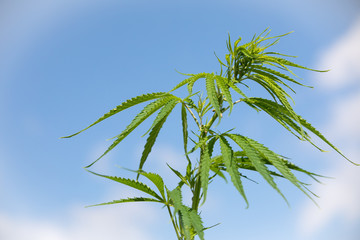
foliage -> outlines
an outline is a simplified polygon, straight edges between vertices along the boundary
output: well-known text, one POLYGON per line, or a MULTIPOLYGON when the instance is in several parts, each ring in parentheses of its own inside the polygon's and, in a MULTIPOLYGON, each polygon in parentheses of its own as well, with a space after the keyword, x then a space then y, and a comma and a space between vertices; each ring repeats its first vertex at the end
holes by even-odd
POLYGON ((291 69, 296 68, 313 71, 324 72, 302 66, 287 60, 290 56, 268 50, 287 34, 273 37, 269 37, 270 31, 266 30, 261 34, 253 37, 250 42, 240 45, 241 37, 232 43, 230 37, 227 42, 228 53, 223 61, 218 58, 221 69, 220 74, 212 73, 184 74, 188 77, 168 92, 158 92, 141 95, 126 101, 108 112, 86 128, 65 138, 72 137, 116 114, 144 102, 148 103, 122 132, 114 137, 114 141, 103 154, 86 168, 88 168, 114 148, 145 120, 157 112, 155 119, 147 132, 148 136, 141 157, 135 180, 103 175, 89 171, 94 174, 120 183, 146 193, 147 197, 139 197, 116 200, 98 205, 103 205, 130 202, 158 202, 167 208, 178 239, 190 240, 197 237, 204 240, 204 227, 200 214, 199 207, 205 202, 209 185, 216 176, 226 179, 227 173, 232 183, 248 206, 248 202, 242 181, 247 177, 242 173, 246 170, 258 172, 273 189, 286 199, 273 178, 286 179, 312 199, 310 191, 306 188, 306 184, 298 180, 294 172, 303 173, 317 180, 318 175, 297 166, 284 157, 276 153, 257 141, 241 134, 230 131, 220 132, 217 129, 225 112, 229 110, 229 117, 233 108, 241 103, 246 105, 256 110, 265 112, 292 134, 301 140, 306 141, 322 151, 311 139, 310 133, 318 137, 336 151, 346 158, 343 154, 309 123, 296 113, 290 104, 291 96, 289 92, 294 91, 289 84, 309 87, 296 80, 296 76, 291 69), (145 172, 143 168, 161 130, 169 115, 173 112, 178 104, 181 108, 181 124, 183 135, 184 159, 187 163, 187 168, 183 171, 169 167, 179 179, 179 184, 175 189, 169 190, 161 176, 155 173, 145 172), (270 99, 259 97, 247 97, 241 89, 250 81, 255 82, 269 93, 270 99), (182 191, 184 187, 189 188, 192 194, 191 206, 184 205, 182 197, 182 191), (195 123, 198 129, 191 132, 195 135, 190 138, 188 127, 188 114, 195 123), (172 93, 186 85, 189 94, 183 98, 177 96, 172 93), (202 82, 206 85, 204 91, 193 93, 194 85, 198 82, 202 82), (137 180, 141 175, 154 184, 153 188, 137 180), (189 140, 193 142, 192 150, 188 150, 189 140), (218 146, 220 155, 212 155, 218 146), (194 156, 197 152, 200 156, 197 163, 194 156))

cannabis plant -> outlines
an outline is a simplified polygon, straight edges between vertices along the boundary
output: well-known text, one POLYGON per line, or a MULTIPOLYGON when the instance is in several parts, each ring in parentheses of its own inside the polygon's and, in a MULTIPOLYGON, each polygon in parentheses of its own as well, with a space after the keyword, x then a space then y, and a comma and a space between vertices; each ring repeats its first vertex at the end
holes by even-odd
MULTIPOLYGON (((169 91, 144 94, 127 100, 105 114, 89 126, 78 132, 64 138, 70 138, 86 130, 112 116, 142 103, 149 102, 134 118, 124 130, 113 138, 113 142, 101 156, 85 168, 91 173, 117 182, 138 190, 147 195, 116 200, 110 202, 94 205, 105 205, 132 202, 155 202, 164 206, 168 212, 178 240, 192 240, 196 236, 204 240, 204 230, 209 228, 204 226, 200 214, 200 208, 206 201, 208 187, 214 178, 229 178, 248 206, 248 202, 243 185, 246 171, 254 171, 260 174, 268 184, 287 201, 274 180, 275 177, 287 180, 311 199, 313 194, 307 189, 306 184, 298 180, 294 172, 305 174, 318 181, 319 175, 301 168, 257 141, 242 134, 233 130, 222 132, 218 129, 222 119, 226 117, 231 117, 232 110, 239 105, 244 104, 257 111, 262 111, 266 113, 297 138, 308 142, 318 149, 322 151, 312 140, 309 134, 315 135, 345 158, 343 154, 318 131, 309 123, 295 112, 289 100, 293 101, 290 94, 293 90, 290 85, 306 86, 296 79, 293 69, 301 69, 319 72, 324 72, 305 67, 288 60, 291 56, 267 50, 280 40, 284 35, 269 37, 270 30, 265 30, 262 34, 254 36, 250 42, 241 45, 241 37, 232 43, 229 35, 227 43, 227 53, 224 60, 216 57, 220 65, 219 73, 208 73, 184 74, 186 78, 169 91), (173 190, 165 184, 165 179, 157 173, 145 171, 144 166, 160 132, 169 115, 175 110, 180 111, 184 154, 184 159, 187 163, 186 169, 175 169, 169 166, 173 173, 179 178, 179 182, 173 190), (102 158, 119 144, 133 131, 148 118, 157 112, 157 114, 150 128, 144 135, 148 135, 139 163, 135 179, 104 175, 88 170, 92 165, 102 158), (243 91, 251 80, 267 91, 269 98, 261 97, 248 97, 243 91), (184 204, 182 194, 185 188, 189 189, 192 195, 189 206, 184 204), (184 98, 174 93, 179 89, 187 86, 187 93, 184 98), (151 186, 139 181, 140 177, 148 180, 151 186), (195 84, 200 82, 204 84, 197 84, 198 90, 194 90, 195 84), (189 126, 197 127, 189 132, 189 126), (188 121, 193 121, 193 124, 189 125, 188 121)), ((235 126, 237 121, 232 121, 235 126)))

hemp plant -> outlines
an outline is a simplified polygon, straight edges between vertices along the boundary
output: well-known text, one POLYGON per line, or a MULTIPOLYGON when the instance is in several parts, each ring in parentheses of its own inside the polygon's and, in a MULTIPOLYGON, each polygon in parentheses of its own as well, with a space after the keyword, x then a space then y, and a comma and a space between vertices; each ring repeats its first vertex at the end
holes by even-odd
POLYGON ((289 84, 309 87, 296 80, 296 76, 291 69, 301 69, 319 72, 326 72, 308 68, 289 61, 290 56, 267 50, 279 42, 280 38, 288 34, 270 37, 270 30, 265 30, 262 34, 254 36, 250 42, 240 45, 241 37, 232 43, 230 37, 227 42, 227 52, 223 61, 216 57, 220 64, 220 73, 207 73, 185 74, 186 78, 169 91, 144 94, 127 100, 105 114, 89 126, 78 132, 64 138, 70 138, 82 132, 114 115, 145 102, 149 102, 122 132, 114 137, 114 141, 101 156, 85 168, 89 168, 113 149, 135 129, 153 114, 157 112, 155 119, 147 132, 148 136, 140 159, 135 179, 104 175, 88 170, 92 174, 123 184, 143 192, 147 196, 132 197, 99 204, 93 206, 133 202, 155 202, 164 206, 167 210, 178 240, 193 240, 196 236, 204 240, 204 231, 210 227, 204 227, 199 208, 206 202, 208 187, 214 178, 220 177, 226 179, 227 176, 248 206, 248 202, 243 185, 243 180, 247 178, 245 174, 248 170, 258 172, 273 189, 286 200, 273 178, 279 178, 287 180, 311 199, 313 194, 293 173, 298 172, 309 176, 317 181, 320 176, 297 166, 286 158, 276 153, 257 141, 232 130, 221 132, 216 128, 224 117, 231 117, 232 110, 240 104, 244 104, 258 111, 263 111, 269 115, 288 131, 300 140, 308 142, 318 149, 322 151, 312 140, 309 133, 316 136, 349 161, 346 157, 315 128, 294 111, 289 101, 292 100, 290 93, 294 91, 289 84), (179 178, 179 182, 174 189, 170 189, 165 183, 165 179, 157 173, 145 171, 144 166, 160 132, 168 117, 175 109, 180 110, 184 155, 184 159, 187 163, 186 169, 175 169, 169 166, 173 173, 179 178), (249 97, 242 91, 248 81, 253 81, 268 92, 270 98, 258 97, 249 97), (189 188, 191 195, 191 205, 187 206, 183 203, 182 194, 185 188, 189 188), (188 91, 185 97, 179 97, 173 92, 186 86, 188 91), (205 86, 198 91, 194 91, 194 85, 198 82, 203 82, 205 86), (189 131, 188 121, 193 121, 196 128, 189 131), (153 187, 139 181, 140 177, 147 179, 153 187))

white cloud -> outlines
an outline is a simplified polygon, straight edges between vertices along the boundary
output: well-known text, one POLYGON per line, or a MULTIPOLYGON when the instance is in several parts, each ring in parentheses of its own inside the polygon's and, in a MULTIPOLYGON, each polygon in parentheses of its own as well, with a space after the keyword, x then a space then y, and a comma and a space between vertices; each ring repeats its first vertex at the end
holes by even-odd
POLYGON ((360 88, 353 93, 349 95, 340 97, 335 100, 332 109, 327 127, 329 134, 332 138, 344 141, 352 142, 360 144, 360 97, 360 88))
POLYGON ((0 239, 13 240, 97 240, 101 239, 112 240, 124 239, 129 240, 153 240, 150 236, 150 227, 157 222, 156 214, 159 209, 154 210, 150 205, 138 204, 127 204, 126 207, 113 207, 115 206, 87 208, 85 210, 83 206, 74 208, 66 217, 66 222, 60 222, 52 221, 48 219, 44 220, 34 217, 30 218, 5 216, 0 214, 0 239))
MULTIPOLYGON (((333 139, 340 144, 343 151, 348 158, 355 162, 360 163, 360 154, 359 150, 360 138, 360 52, 360 19, 359 17, 349 30, 332 46, 328 48, 322 56, 320 62, 322 66, 334 68, 321 81, 320 87, 326 90, 341 88, 347 91, 348 95, 332 93, 331 98, 333 104, 325 125, 325 132, 329 139, 333 139)), ((328 172, 322 174, 336 178, 328 181, 326 185, 318 185, 314 190, 320 197, 318 203, 321 209, 319 209, 309 203, 305 203, 299 215, 299 230, 305 235, 314 237, 319 232, 325 229, 333 221, 338 221, 343 222, 349 225, 360 219, 360 189, 358 186, 360 182, 360 168, 341 160, 337 154, 336 164, 334 164, 328 172)))
MULTIPOLYGON (((348 225, 360 218, 360 188, 357 186, 360 181, 359 167, 355 167, 350 164, 340 164, 328 172, 324 174, 335 178, 327 181, 325 185, 318 185, 313 191, 321 197, 317 201, 320 207, 320 209, 316 207, 313 203, 309 202, 304 205, 299 215, 299 231, 305 236, 312 236, 323 229, 332 221, 336 219, 341 222, 344 222, 348 225)), ((358 160, 360 157, 359 151, 357 154, 353 152, 352 156, 357 156, 358 160)))
POLYGON ((359 81, 360 73, 360 45, 359 47, 360 39, 360 16, 344 35, 337 41, 323 52, 320 59, 318 69, 331 69, 331 71, 327 73, 315 75, 319 78, 319 83, 323 88, 328 89, 335 89, 348 86, 350 84, 357 84, 359 87, 360 79, 359 81))

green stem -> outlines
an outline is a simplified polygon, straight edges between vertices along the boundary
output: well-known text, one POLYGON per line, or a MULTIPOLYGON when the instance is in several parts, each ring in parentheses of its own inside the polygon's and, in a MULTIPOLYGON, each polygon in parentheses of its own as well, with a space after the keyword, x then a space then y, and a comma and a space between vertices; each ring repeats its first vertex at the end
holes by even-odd
MULTIPOLYGON (((200 169, 199 167, 197 178, 194 189, 193 193, 192 204, 192 209, 196 211, 197 213, 199 205, 200 201, 201 183, 200 172, 199 174, 200 169)), ((200 139, 202 139, 206 137, 207 133, 207 131, 202 128, 203 129, 199 129, 202 131, 200 137, 200 139)), ((201 147, 200 154, 200 159, 202 159, 203 151, 204 151, 203 147, 201 147)))
POLYGON ((174 220, 174 218, 171 212, 169 205, 167 205, 168 212, 170 216, 173 226, 177 236, 178 240, 182 240, 178 232, 178 228, 174 220))
POLYGON ((201 125, 194 114, 189 107, 185 104, 185 106, 193 118, 199 128, 201 127, 201 125))
MULTIPOLYGON (((218 116, 217 113, 214 113, 212 117, 206 125, 206 129, 209 129, 215 121, 216 120, 218 116)), ((231 107, 229 106, 225 107, 227 108, 221 109, 221 113, 223 113, 231 107)), ((236 101, 232 104, 234 105, 242 101, 242 99, 236 101)))
POLYGON ((198 211, 198 207, 200 202, 201 183, 201 181, 200 176, 199 173, 196 181, 194 190, 193 194, 192 203, 192 209, 196 211, 196 212, 198 211))

